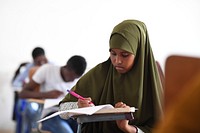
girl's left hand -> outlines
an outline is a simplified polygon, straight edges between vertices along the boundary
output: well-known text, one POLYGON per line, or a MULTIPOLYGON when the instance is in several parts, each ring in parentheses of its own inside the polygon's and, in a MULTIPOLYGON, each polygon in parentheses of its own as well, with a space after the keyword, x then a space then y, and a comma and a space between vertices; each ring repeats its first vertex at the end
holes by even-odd
MULTIPOLYGON (((137 130, 135 129, 136 128, 128 124, 129 120, 116 120, 117 125, 123 132, 128 133, 136 133, 137 130)), ((115 108, 130 108, 130 106, 128 106, 124 103, 123 102, 119 102, 115 104, 115 108)))
MULTIPOLYGON (((121 129, 124 129, 128 124, 129 120, 117 120, 116 122, 118 127, 121 129)), ((130 107, 126 105, 126 104, 122 102, 119 102, 115 104, 115 108, 130 108, 130 107)))

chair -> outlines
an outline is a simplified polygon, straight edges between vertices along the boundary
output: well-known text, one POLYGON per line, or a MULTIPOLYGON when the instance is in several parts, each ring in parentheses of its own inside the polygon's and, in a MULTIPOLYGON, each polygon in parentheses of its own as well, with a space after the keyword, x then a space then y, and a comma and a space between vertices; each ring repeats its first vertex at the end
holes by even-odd
MULTIPOLYGON (((184 85, 191 80, 194 75, 195 77, 196 72, 200 70, 200 58, 194 57, 185 56, 177 55, 171 55, 166 59, 165 68, 165 81, 164 100, 164 111, 166 111, 175 101, 176 103, 176 98, 185 90, 184 85)), ((189 89, 191 88, 186 88, 189 89)))

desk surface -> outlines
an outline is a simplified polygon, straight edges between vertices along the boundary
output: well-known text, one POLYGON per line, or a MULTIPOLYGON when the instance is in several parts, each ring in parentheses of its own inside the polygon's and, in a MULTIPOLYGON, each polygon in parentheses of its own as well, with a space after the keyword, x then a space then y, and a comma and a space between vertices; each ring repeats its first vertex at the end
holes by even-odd
POLYGON ((134 119, 133 112, 130 112, 126 113, 111 113, 101 114, 85 115, 80 115, 75 117, 75 118, 77 121, 77 122, 82 124, 83 123, 94 122, 107 121, 120 120, 125 119, 130 120, 134 119))

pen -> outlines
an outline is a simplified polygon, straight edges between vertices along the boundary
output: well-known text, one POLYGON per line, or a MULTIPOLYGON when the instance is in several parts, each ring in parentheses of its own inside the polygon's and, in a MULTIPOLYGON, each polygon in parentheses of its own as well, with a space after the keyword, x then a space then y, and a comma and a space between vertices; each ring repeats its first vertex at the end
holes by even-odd
MULTIPOLYGON (((84 100, 86 99, 83 97, 71 90, 67 90, 71 95, 79 99, 84 100)), ((89 103, 89 104, 93 104, 94 105, 91 100, 89 103)))

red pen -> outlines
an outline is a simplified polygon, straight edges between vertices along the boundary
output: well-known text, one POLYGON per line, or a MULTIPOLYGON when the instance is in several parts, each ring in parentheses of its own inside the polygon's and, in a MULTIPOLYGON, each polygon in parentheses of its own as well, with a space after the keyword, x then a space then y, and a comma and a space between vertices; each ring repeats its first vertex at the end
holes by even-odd
MULTIPOLYGON (((71 95, 79 99, 84 100, 86 99, 83 97, 71 90, 67 90, 71 95)), ((91 100, 89 103, 89 104, 93 104, 94 105, 91 100)))

